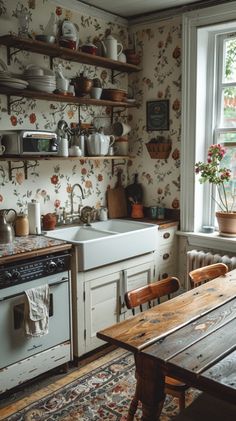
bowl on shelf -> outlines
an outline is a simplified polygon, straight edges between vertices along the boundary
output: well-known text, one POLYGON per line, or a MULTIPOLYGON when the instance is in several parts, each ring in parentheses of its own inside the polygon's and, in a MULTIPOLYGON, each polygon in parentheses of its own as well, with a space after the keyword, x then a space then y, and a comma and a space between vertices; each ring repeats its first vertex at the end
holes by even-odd
POLYGON ((118 102, 123 102, 125 99, 127 95, 127 93, 125 90, 117 89, 103 89, 102 94, 102 99, 118 102))
POLYGON ((126 56, 127 62, 127 63, 135 65, 139 65, 141 60, 140 56, 136 53, 135 52, 133 49, 126 49, 124 52, 126 56))
POLYGON ((53 35, 49 35, 39 34, 41 35, 36 35, 35 38, 35 40, 48 43, 52 44, 55 43, 55 36, 53 35))

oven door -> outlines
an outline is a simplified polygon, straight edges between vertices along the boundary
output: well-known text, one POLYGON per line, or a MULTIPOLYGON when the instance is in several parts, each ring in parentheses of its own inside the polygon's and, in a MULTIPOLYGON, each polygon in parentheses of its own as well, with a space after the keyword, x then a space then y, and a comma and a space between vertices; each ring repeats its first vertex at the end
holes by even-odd
POLYGON ((24 283, 14 287, 6 288, 0 291, 0 329, 1 335, 0 358, 0 369, 21 360, 29 357, 66 341, 70 340, 71 336, 70 305, 70 296, 68 271, 59 274, 39 279, 28 283, 24 283), (25 290, 45 284, 49 284, 50 290, 49 330, 49 333, 40 337, 36 337, 26 336, 24 326, 24 310, 26 299, 25 290), (17 287, 19 290, 17 293, 17 287))

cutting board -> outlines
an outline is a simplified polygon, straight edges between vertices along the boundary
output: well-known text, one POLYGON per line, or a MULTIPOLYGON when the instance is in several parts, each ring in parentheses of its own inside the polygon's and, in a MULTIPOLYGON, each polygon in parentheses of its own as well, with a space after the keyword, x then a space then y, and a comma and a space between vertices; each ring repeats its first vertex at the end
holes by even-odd
POLYGON ((139 183, 138 182, 138 176, 137 172, 134 176, 134 182, 126 187, 125 190, 127 203, 128 215, 132 214, 131 213, 131 205, 133 199, 133 202, 142 204, 143 198, 143 188, 141 184, 139 183), (132 200, 128 199, 131 198, 132 200))
POLYGON ((121 178, 121 172, 117 173, 118 180, 116 184, 115 188, 107 190, 107 202, 109 218, 111 219, 114 218, 120 218, 127 217, 127 205, 125 193, 125 189, 122 187, 121 178))

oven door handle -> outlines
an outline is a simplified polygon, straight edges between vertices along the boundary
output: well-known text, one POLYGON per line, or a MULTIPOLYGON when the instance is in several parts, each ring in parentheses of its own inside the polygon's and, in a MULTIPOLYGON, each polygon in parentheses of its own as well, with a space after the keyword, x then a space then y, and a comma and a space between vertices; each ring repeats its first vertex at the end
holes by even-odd
POLYGON ((69 281, 69 278, 68 277, 64 277, 62 278, 61 279, 61 280, 51 284, 49 284, 49 288, 53 286, 56 286, 69 281))
MULTIPOLYGON (((7 297, 0 298, 0 302, 5 300, 9 300, 10 299, 15 298, 24 294, 24 291, 22 291, 22 292, 11 295, 5 296, 7 297)), ((61 280, 51 284, 49 284, 49 290, 51 286, 52 287, 53 287, 64 283, 69 281, 69 278, 68 277, 64 277, 62 278, 61 279, 61 280)))

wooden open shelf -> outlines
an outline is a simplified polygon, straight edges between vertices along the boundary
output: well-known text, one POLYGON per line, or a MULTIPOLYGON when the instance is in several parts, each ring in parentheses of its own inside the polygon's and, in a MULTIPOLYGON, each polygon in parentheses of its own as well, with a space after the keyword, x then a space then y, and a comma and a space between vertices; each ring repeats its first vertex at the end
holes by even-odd
POLYGON ((89 65, 97 66, 110 69, 128 73, 137 72, 141 70, 138 66, 131 64, 109 59, 104 57, 81 52, 77 50, 73 50, 63 47, 61 47, 57 44, 52 44, 39 41, 28 38, 21 38, 17 36, 11 35, 4 35, 0 37, 0 44, 8 47, 8 64, 10 64, 10 60, 12 53, 10 52, 10 48, 29 51, 40 54, 47 55, 52 58, 56 58, 57 57, 62 59, 89 65))
POLYGON ((27 89, 18 89, 2 86, 0 86, 0 94, 8 96, 8 111, 10 111, 11 102, 10 98, 11 96, 18 97, 30 98, 40 100, 53 101, 66 103, 71 104, 80 105, 101 106, 120 107, 129 108, 138 106, 134 103, 130 103, 125 101, 121 102, 116 101, 104 100, 102 99, 98 100, 87 97, 81 97, 65 95, 61 95, 53 93, 49 93, 27 89))

